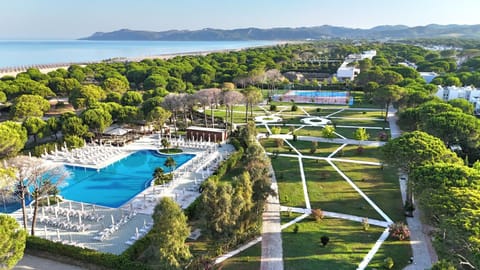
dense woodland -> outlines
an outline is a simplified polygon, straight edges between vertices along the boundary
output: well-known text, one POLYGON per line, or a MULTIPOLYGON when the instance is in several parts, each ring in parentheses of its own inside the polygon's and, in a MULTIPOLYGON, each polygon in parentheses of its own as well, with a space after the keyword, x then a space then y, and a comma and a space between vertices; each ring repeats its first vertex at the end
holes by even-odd
MULTIPOLYGON (((433 227, 434 244, 440 256, 459 267, 469 265, 480 267, 480 190, 480 153, 479 148, 480 122, 474 115, 473 105, 463 100, 442 101, 434 97, 438 85, 472 85, 480 88, 480 42, 474 41, 415 40, 407 43, 329 42, 291 44, 225 53, 213 53, 206 56, 184 56, 163 60, 159 59, 136 62, 97 63, 84 66, 73 66, 44 74, 35 69, 30 69, 13 77, 6 76, 0 79, 0 101, 3 121, 0 125, 0 159, 12 157, 25 150, 39 155, 56 143, 65 143, 72 148, 82 146, 85 139, 93 140, 113 123, 129 125, 150 124, 159 129, 166 123, 172 124, 177 132, 192 124, 209 126, 222 125, 230 129, 234 123, 228 116, 235 105, 246 104, 246 122, 249 118, 248 110, 263 99, 260 89, 272 89, 285 88, 293 83, 296 87, 312 89, 341 89, 363 93, 356 103, 370 105, 375 104, 388 111, 391 104, 398 109, 399 123, 405 134, 388 142, 384 149, 386 164, 400 168, 409 175, 409 186, 425 213, 427 222, 433 227), (349 54, 372 49, 378 50, 376 57, 355 63, 362 71, 354 81, 339 82, 334 78, 289 81, 282 74, 288 71, 332 74, 341 63, 314 60, 342 59, 349 54), (224 105, 227 117, 221 120, 198 113, 198 109, 206 109, 224 105), (434 71, 440 74, 431 84, 425 84, 418 71, 434 71), (441 44, 453 47, 440 51, 432 51, 423 47, 441 44), (405 61, 416 63, 418 70, 397 64, 405 61), (68 102, 53 102, 57 98, 68 98, 68 102)), ((213 221, 203 224, 207 234, 218 238, 215 255, 258 233, 258 221, 265 196, 269 194, 267 174, 268 160, 263 157, 260 147, 250 141, 254 130, 249 124, 239 134, 238 152, 248 171, 226 185, 214 179, 205 183, 203 192, 210 196, 202 196, 195 207, 203 214, 187 213, 190 218, 213 221)), ((174 262, 157 257, 174 268, 190 260, 190 253, 183 252, 184 261, 174 262)), ((410 205, 405 206, 412 211, 414 207, 412 199, 410 205)), ((196 263, 203 264, 203 260, 197 258, 196 263)), ((162 207, 172 207, 167 202, 162 207)))

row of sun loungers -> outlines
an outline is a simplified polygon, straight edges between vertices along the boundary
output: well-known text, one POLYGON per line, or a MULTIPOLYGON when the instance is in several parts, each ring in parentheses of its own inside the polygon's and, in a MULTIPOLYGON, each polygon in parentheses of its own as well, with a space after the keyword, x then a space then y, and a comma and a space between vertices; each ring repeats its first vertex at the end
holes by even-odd
POLYGON ((39 223, 49 226, 63 229, 71 231, 82 232, 89 229, 91 225, 87 224, 77 224, 63 220, 58 219, 45 216, 46 217, 40 217, 38 220, 39 223))
POLYGON ((79 216, 87 220, 99 222, 104 218, 104 215, 102 215, 95 213, 73 209, 65 208, 54 206, 46 206, 45 209, 48 213, 55 214, 62 216, 80 217, 79 216))
POLYGON ((135 233, 129 240, 124 243, 127 245, 131 245, 136 241, 138 240, 151 230, 152 226, 153 228, 153 223, 147 223, 149 224, 144 224, 144 225, 139 231, 137 227, 135 233))
POLYGON ((132 218, 136 215, 136 212, 132 212, 128 215, 124 216, 116 223, 111 224, 110 226, 98 232, 97 233, 93 238, 95 240, 99 241, 103 241, 107 239, 114 233, 119 230, 121 226, 125 224, 132 218))

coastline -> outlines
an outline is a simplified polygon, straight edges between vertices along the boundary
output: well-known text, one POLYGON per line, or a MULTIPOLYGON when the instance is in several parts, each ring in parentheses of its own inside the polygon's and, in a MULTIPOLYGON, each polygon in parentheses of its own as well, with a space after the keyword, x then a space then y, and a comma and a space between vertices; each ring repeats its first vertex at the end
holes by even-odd
POLYGON ((158 59, 167 60, 175 57, 182 56, 205 56, 212 53, 219 53, 236 52, 248 49, 255 48, 263 48, 275 46, 290 43, 289 41, 281 41, 268 45, 248 46, 248 47, 233 49, 220 49, 212 50, 196 51, 173 53, 169 53, 163 54, 142 56, 124 57, 118 57, 109 59, 105 59, 97 61, 79 62, 63 63, 41 64, 26 65, 11 67, 6 67, 0 68, 0 78, 4 76, 15 76, 20 73, 25 71, 30 68, 35 68, 39 69, 43 73, 47 73, 62 68, 67 69, 73 65, 85 66, 89 64, 102 63, 129 62, 137 62, 148 59, 158 59))

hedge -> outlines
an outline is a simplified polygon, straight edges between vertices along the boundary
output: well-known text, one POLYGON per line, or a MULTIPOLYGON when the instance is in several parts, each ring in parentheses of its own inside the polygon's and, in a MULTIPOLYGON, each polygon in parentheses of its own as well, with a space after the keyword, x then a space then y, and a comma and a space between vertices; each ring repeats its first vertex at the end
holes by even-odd
POLYGON ((49 241, 45 239, 33 236, 28 236, 26 244, 27 251, 35 251, 46 252, 52 255, 52 257, 59 256, 64 256, 78 261, 83 263, 96 265, 104 269, 117 269, 121 270, 136 269, 144 270, 151 269, 146 265, 139 262, 131 261, 127 255, 116 255, 108 253, 104 253, 89 249, 77 247, 49 241))

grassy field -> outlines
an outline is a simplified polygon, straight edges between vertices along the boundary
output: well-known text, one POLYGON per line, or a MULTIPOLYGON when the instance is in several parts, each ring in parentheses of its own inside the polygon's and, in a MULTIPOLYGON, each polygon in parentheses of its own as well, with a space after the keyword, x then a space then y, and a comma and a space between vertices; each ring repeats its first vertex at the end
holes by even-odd
POLYGON ((296 135, 301 136, 307 136, 322 137, 322 129, 324 128, 317 126, 319 127, 311 126, 306 126, 296 131, 296 135))
POLYGON ((364 231, 362 225, 359 223, 343 220, 326 218, 318 222, 308 218, 298 223, 299 229, 298 233, 293 233, 293 225, 283 231, 282 236, 283 243, 284 265, 286 270, 300 270, 323 269, 347 270, 355 269, 374 244, 384 229, 371 226, 368 231, 364 231), (321 236, 327 236, 331 239, 324 248, 320 242, 321 236))
POLYGON ((218 265, 215 269, 228 270, 243 270, 260 269, 261 249, 261 243, 257 243, 257 244, 249 248, 218 265))
POLYGON ((363 146, 363 149, 361 153, 358 152, 358 146, 356 145, 346 145, 341 151, 337 152, 334 156, 336 158, 341 158, 359 160, 363 161, 376 162, 381 162, 380 157, 380 148, 376 147, 363 146))
POLYGON ((335 165, 341 170, 373 201, 394 221, 404 221, 404 214, 400 191, 398 180, 395 171, 388 167, 382 169, 378 166, 373 166, 358 164, 339 162, 335 162, 335 165))
MULTIPOLYGON (((388 128, 389 126, 388 122, 381 121, 377 121, 373 119, 355 119, 335 118, 331 118, 329 119, 337 125, 351 126, 364 127, 383 127, 388 128)), ((337 117, 336 115, 332 117, 337 117)))
POLYGON ((278 157, 271 159, 272 165, 274 169, 279 189, 279 197, 281 205, 296 207, 305 207, 305 203, 298 162, 297 158, 278 157))
POLYGON ((356 118, 366 118, 379 119, 383 119, 384 115, 384 112, 382 111, 373 111, 367 110, 369 111, 349 110, 345 110, 333 116, 339 117, 356 118))
POLYGON ((336 212, 370 218, 381 219, 381 217, 333 168, 326 161, 320 160, 310 160, 304 159, 303 161, 309 196, 312 208, 319 208, 326 211, 336 212))
POLYGON ((276 139, 263 139, 261 140, 260 141, 261 145, 263 146, 266 152, 270 152, 272 153, 276 151, 280 152, 278 153, 291 154, 295 154, 295 153, 285 142, 283 146, 278 147, 276 143, 276 139))
MULTIPOLYGON (((388 129, 383 130, 377 129, 366 129, 366 130, 369 135, 369 136, 368 140, 373 141, 379 141, 380 139, 379 134, 383 132, 387 134, 390 138, 390 130, 388 129)), ((335 129, 337 133, 349 139, 355 139, 355 135, 354 134, 357 129, 358 128, 343 128, 339 127, 335 129)))
POLYGON ((298 151, 304 155, 326 157, 334 151, 339 147, 340 147, 340 144, 338 144, 319 142, 317 144, 317 149, 314 154, 310 153, 310 150, 312 146, 312 142, 308 141, 298 141, 288 140, 288 142, 292 144, 298 151))

